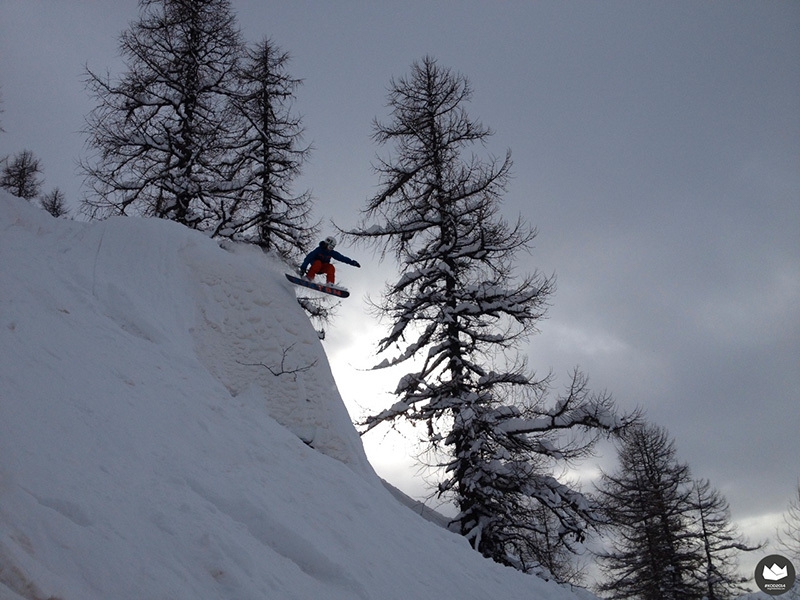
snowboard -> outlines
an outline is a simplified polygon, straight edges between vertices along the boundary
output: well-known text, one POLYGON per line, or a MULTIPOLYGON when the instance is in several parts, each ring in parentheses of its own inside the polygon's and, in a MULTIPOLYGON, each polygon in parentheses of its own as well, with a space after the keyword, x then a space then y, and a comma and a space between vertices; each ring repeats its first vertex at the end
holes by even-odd
POLYGON ((286 273, 285 276, 291 283, 312 289, 341 298, 345 298, 349 297, 349 292, 345 289, 329 284, 316 283, 304 277, 300 277, 286 273))

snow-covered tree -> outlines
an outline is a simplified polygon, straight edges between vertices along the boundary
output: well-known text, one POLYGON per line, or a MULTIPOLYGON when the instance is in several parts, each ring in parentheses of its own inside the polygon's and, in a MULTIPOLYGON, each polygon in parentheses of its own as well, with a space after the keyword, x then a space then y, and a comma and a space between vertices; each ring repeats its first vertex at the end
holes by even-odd
POLYGON ((301 84, 301 80, 291 77, 286 69, 290 56, 267 38, 254 47, 246 49, 246 56, 237 74, 237 87, 233 99, 243 126, 237 140, 235 167, 241 205, 237 221, 233 224, 239 237, 254 242, 266 250, 274 250, 286 258, 308 247, 312 239, 317 235, 318 227, 310 222, 311 200, 309 191, 294 195, 293 185, 311 149, 302 144, 303 129, 301 118, 292 113, 295 89, 301 84))
POLYGON ((236 198, 231 180, 234 174, 229 161, 231 110, 229 99, 231 78, 242 48, 229 0, 140 0, 140 18, 121 34, 120 48, 128 70, 118 83, 87 70, 87 85, 99 103, 87 119, 88 146, 96 152, 93 161, 83 164, 91 190, 82 207, 92 218, 131 213, 171 219, 192 227, 216 233, 230 221, 236 198))
POLYGON ((580 586, 584 585, 585 571, 585 565, 573 546, 573 541, 570 537, 564 538, 559 520, 554 513, 546 508, 541 504, 535 504, 532 509, 527 507, 532 512, 527 522, 536 524, 536 531, 528 531, 523 541, 525 545, 521 547, 519 552, 524 565, 532 565, 525 571, 535 571, 542 568, 542 574, 546 577, 551 577, 560 583, 567 583, 580 586))
POLYGON ((13 195, 30 201, 38 195, 42 184, 40 160, 29 150, 23 150, 10 159, 6 159, 0 178, 0 187, 6 189, 13 195))
POLYGON ((613 531, 612 549, 599 553, 601 567, 608 577, 599 587, 611 600, 634 598, 645 600, 699 600, 707 591, 697 576, 698 569, 705 563, 702 552, 691 529, 692 485, 688 466, 677 461, 674 444, 664 429, 646 424, 632 428, 624 434, 619 451, 619 464, 616 474, 603 474, 599 493, 613 531))
POLYGON ((567 393, 550 407, 547 402, 548 378, 536 379, 515 352, 543 317, 555 281, 538 273, 517 277, 515 266, 517 253, 528 250, 536 232, 520 218, 511 223, 501 216, 500 207, 511 164, 509 152, 503 159, 481 160, 468 149, 487 140, 491 131, 468 116, 464 106, 473 93, 467 79, 427 58, 413 65, 410 76, 392 82, 389 91, 390 123, 375 122, 375 141, 393 145, 394 152, 376 166, 381 182, 378 194, 368 202, 361 225, 348 233, 395 256, 401 270, 398 281, 388 285, 378 309, 390 322, 390 331, 379 343, 379 353, 398 351, 375 368, 412 363, 412 370, 400 379, 395 391, 398 401, 390 408, 368 417, 363 424, 366 430, 399 418, 426 424, 429 447, 443 452, 444 477, 439 492, 451 496, 460 509, 454 525, 484 555, 525 570, 536 567, 528 560, 536 554, 530 542, 546 525, 537 523, 536 506, 547 508, 558 522, 558 536, 581 535, 594 518, 590 503, 583 495, 552 475, 554 462, 582 456, 596 439, 591 432, 615 430, 625 424, 613 412, 609 397, 589 394, 584 376, 577 372, 567 393), (589 439, 563 434, 589 430, 589 439))

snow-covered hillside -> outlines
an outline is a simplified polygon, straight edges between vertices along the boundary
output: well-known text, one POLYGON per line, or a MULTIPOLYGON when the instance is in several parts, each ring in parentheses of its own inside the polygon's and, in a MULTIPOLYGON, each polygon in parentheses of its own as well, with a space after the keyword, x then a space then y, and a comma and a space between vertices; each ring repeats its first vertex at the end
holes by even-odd
POLYGON ((492 563, 470 550, 463 539, 417 516, 386 490, 370 466, 337 391, 322 346, 277 265, 251 247, 224 248, 200 234, 167 221, 120 218, 88 224, 55 219, 22 201, 0 192, 0 600, 74 600, 419 599, 483 599, 568 600, 590 597, 492 563))

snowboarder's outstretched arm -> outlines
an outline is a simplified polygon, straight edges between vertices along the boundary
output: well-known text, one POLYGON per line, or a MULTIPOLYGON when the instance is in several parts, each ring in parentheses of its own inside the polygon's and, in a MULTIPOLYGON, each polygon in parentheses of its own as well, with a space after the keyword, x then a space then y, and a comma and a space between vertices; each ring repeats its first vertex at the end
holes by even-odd
POLYGON ((344 263, 355 267, 360 268, 360 265, 357 261, 343 255, 337 251, 329 250, 330 256, 344 263))

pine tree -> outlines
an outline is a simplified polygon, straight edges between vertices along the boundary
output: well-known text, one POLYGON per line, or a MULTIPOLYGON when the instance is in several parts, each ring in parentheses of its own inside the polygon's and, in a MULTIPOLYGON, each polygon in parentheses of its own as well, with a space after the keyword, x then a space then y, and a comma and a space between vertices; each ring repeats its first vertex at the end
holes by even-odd
POLYGON ((171 219, 192 227, 217 233, 235 209, 229 150, 231 143, 228 126, 232 118, 229 99, 231 78, 242 49, 229 0, 140 0, 140 18, 121 34, 120 50, 129 70, 116 84, 87 70, 87 85, 99 103, 87 119, 88 146, 96 151, 95 162, 83 164, 92 193, 85 200, 83 208, 91 217, 103 217, 115 214, 135 214, 171 219))
POLYGON ((553 407, 547 406, 548 379, 537 380, 513 354, 521 342, 537 329, 555 281, 538 273, 516 278, 514 260, 519 251, 528 251, 536 232, 521 219, 508 223, 499 212, 511 164, 510 152, 501 160, 483 160, 465 153, 470 146, 485 142, 492 132, 468 116, 464 106, 472 94, 469 81, 427 58, 412 66, 411 76, 391 82, 389 101, 393 119, 388 123, 375 122, 375 140, 380 144, 393 143, 395 152, 376 167, 382 181, 378 194, 368 203, 362 224, 350 234, 394 254, 401 269, 399 279, 388 287, 378 310, 390 320, 391 330, 379 343, 379 354, 398 347, 399 353, 375 368, 418 362, 397 384, 395 406, 365 419, 366 430, 399 418, 426 424, 429 447, 445 452, 442 466, 446 474, 438 491, 452 497, 460 509, 454 525, 483 555, 528 571, 535 548, 530 543, 540 532, 535 510, 538 505, 553 513, 559 524, 559 536, 582 535, 594 515, 585 496, 551 476, 553 462, 582 455, 594 440, 570 447, 559 433, 581 430, 612 430, 622 426, 607 397, 589 394, 584 377, 576 372, 570 392, 553 407))
POLYGON ((665 430, 652 425, 643 425, 632 428, 624 434, 619 453, 619 464, 616 475, 604 474, 599 492, 614 534, 613 549, 599 553, 601 565, 609 579, 599 587, 609 599, 672 600, 699 600, 704 594, 704 587, 696 575, 704 561, 695 537, 691 532, 692 490, 689 466, 677 462, 675 449, 665 430))
POLYGON ((310 152, 310 147, 302 145, 302 120, 292 113, 295 89, 301 84, 301 80, 293 78, 287 72, 289 56, 270 40, 266 39, 255 47, 246 49, 246 58, 237 72, 237 86, 234 103, 242 124, 235 151, 238 158, 235 163, 242 207, 234 224, 238 237, 256 243, 266 250, 275 250, 285 259, 307 248, 318 232, 318 227, 309 223, 311 207, 310 192, 293 195, 292 186, 310 152))
POLYGON ((29 150, 23 150, 9 160, 7 159, 0 177, 0 187, 4 188, 16 197, 23 198, 30 201, 38 195, 42 184, 40 160, 29 150))

